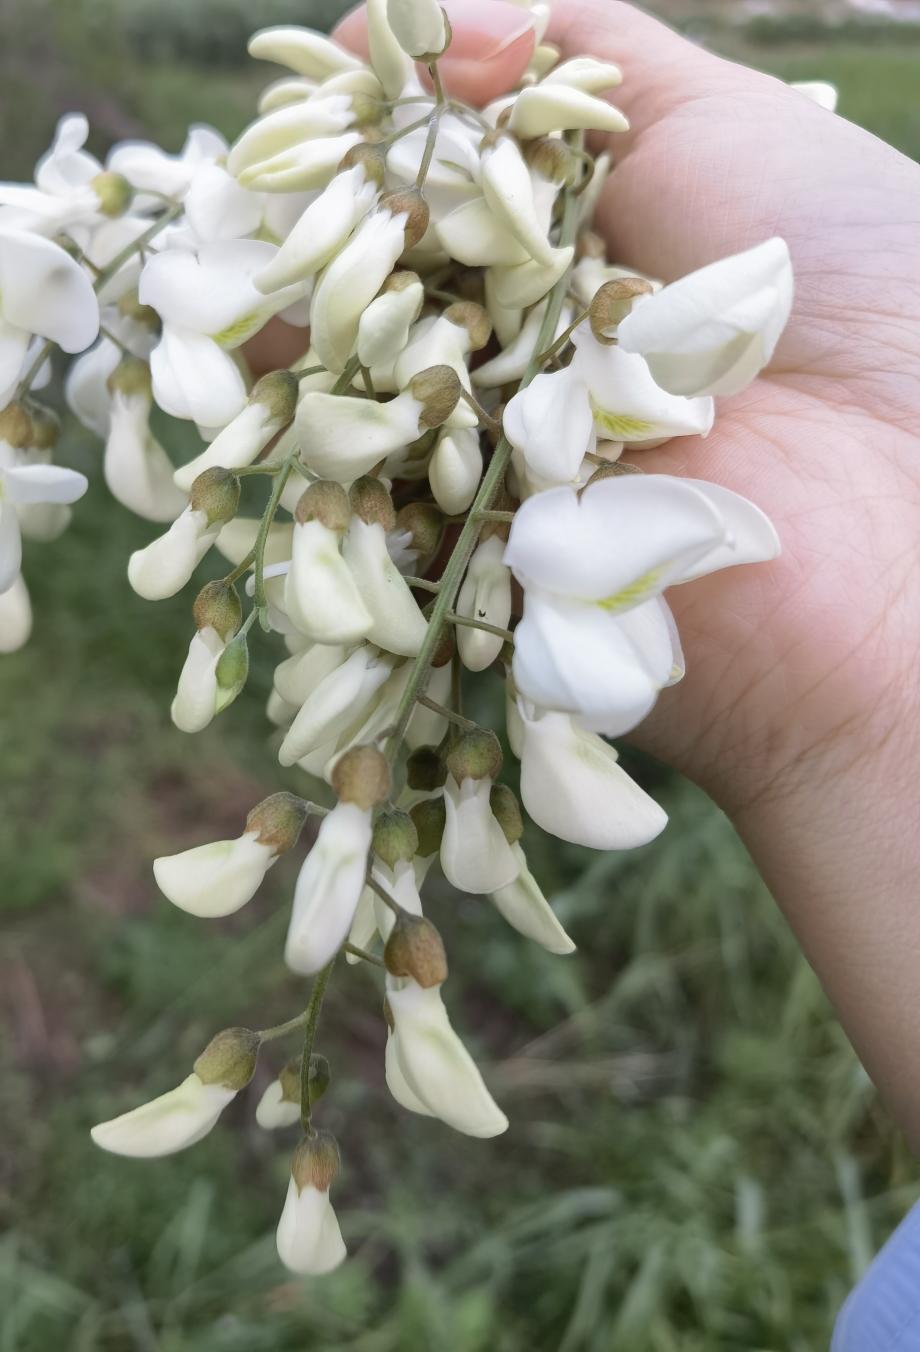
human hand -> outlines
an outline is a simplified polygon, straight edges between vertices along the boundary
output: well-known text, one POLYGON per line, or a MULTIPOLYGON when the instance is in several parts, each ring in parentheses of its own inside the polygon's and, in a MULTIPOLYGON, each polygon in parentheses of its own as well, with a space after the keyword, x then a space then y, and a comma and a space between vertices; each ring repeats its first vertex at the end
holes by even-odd
MULTIPOLYGON (((721 402, 715 430, 708 439, 684 438, 632 458, 644 469, 714 480, 750 497, 774 519, 783 543, 783 556, 768 568, 730 570, 670 593, 687 656, 687 677, 663 696, 635 740, 700 782, 732 816, 831 995, 856 1046, 904 1124, 920 1138, 920 1088, 903 1067, 912 1063, 920 1014, 916 967, 920 928, 915 906, 919 807, 916 656, 920 617, 920 168, 864 131, 828 113, 777 80, 705 53, 649 17, 616 0, 559 0, 546 37, 568 57, 584 53, 618 62, 625 78, 615 97, 633 125, 610 146, 618 161, 596 217, 613 259, 668 280, 778 234, 790 243, 798 289, 792 319, 768 371, 742 395, 721 402)), ((481 104, 518 80, 530 53, 527 11, 497 0, 448 4, 455 44, 440 65, 448 89, 481 104)), ((363 19, 359 11, 344 21, 337 36, 360 49, 363 19)))

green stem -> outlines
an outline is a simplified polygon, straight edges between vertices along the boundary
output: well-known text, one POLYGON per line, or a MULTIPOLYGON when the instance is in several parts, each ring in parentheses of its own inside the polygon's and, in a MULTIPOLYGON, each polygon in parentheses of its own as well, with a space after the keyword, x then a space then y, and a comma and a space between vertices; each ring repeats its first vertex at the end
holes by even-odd
POLYGON ((404 579, 410 588, 417 588, 436 593, 440 590, 440 583, 423 578, 408 575, 404 575, 404 579))
POLYGON ((429 65, 429 73, 431 77, 437 107, 442 108, 446 106, 447 102, 437 62, 436 60, 429 65))
POLYGON ((513 635, 511 631, 474 618, 463 616, 451 611, 446 616, 448 622, 463 627, 476 629, 500 637, 509 642, 513 641, 513 635))
POLYGON ((452 710, 425 695, 418 695, 417 703, 446 719, 450 723, 467 732, 475 730, 478 726, 475 722, 452 710))
POLYGON ((94 290, 98 293, 104 286, 134 254, 142 251, 150 241, 178 216, 182 210, 181 204, 174 204, 145 231, 117 254, 99 273, 94 284, 94 290))
POLYGON ((409 915, 408 913, 384 887, 380 884, 376 880, 369 871, 366 880, 366 884, 388 907, 397 917, 409 915))
POLYGON ((303 1027, 306 1021, 306 1012, 303 1012, 283 1023, 258 1031, 258 1037, 264 1042, 280 1039, 299 1028, 303 1027))
POLYGON ((355 957, 372 965, 385 969, 385 964, 382 959, 364 949, 347 941, 343 946, 345 952, 355 957))
POLYGON ((308 1136, 312 1134, 309 1088, 309 1071, 316 1033, 326 989, 335 961, 335 957, 317 974, 311 993, 310 999, 304 1014, 305 1031, 301 1067, 301 1120, 304 1131, 308 1136))
MULTIPOLYGON (((502 483, 511 455, 511 445, 503 434, 497 444, 490 464, 485 474, 441 579, 441 587, 430 615, 426 634, 412 673, 397 710, 392 731, 386 743, 385 753, 390 763, 394 763, 414 706, 427 685, 432 659, 440 643, 443 629, 454 606, 464 574, 477 543, 482 523, 481 513, 489 509, 502 483)), ((535 352, 520 382, 519 389, 525 388, 540 370, 541 363, 539 355, 552 339, 565 297, 568 275, 564 273, 550 293, 535 346, 535 352)), ((566 194, 559 244, 564 247, 573 242, 577 219, 576 201, 569 190, 566 194)))
MULTIPOLYGON (((439 99, 439 104, 432 113, 428 122, 428 129, 425 147, 417 175, 415 186, 420 191, 424 186, 433 156, 436 144, 440 120, 441 108, 439 99)), ((431 69, 435 69, 434 65, 431 69)))
POLYGON ((55 346, 54 340, 47 340, 40 348, 33 361, 17 386, 14 398, 18 400, 22 399, 29 391, 40 370, 44 363, 51 355, 55 346))
POLYGON ((483 523, 489 522, 505 524, 509 524, 513 522, 515 517, 515 513, 511 511, 495 510, 485 510, 477 513, 477 519, 483 523))
POLYGON ((284 489, 293 467, 293 461, 299 454, 299 448, 295 448, 281 467, 274 479, 272 491, 262 518, 253 551, 254 573, 254 605, 260 616, 260 622, 267 630, 267 601, 265 593, 264 570, 264 557, 269 531, 275 515, 284 489))

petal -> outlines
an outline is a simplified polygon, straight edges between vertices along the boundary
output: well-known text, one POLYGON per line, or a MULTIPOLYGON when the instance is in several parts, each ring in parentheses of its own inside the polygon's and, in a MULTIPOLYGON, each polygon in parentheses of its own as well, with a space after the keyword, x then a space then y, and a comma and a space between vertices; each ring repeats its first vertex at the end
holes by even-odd
POLYGON ((284 587, 284 605, 291 619, 300 631, 316 643, 335 645, 353 643, 367 635, 373 624, 371 613, 361 594, 361 590, 341 553, 339 536, 318 521, 299 523, 294 528, 291 566, 284 587))
POLYGON ((22 374, 28 351, 30 338, 29 332, 6 322, 0 316, 0 408, 4 408, 13 396, 22 374))
POLYGON ((113 1153, 138 1158, 160 1157, 184 1149, 202 1139, 214 1126, 222 1110, 235 1096, 236 1091, 214 1084, 205 1085, 194 1072, 175 1089, 117 1118, 93 1127, 90 1134, 96 1145, 113 1153))
POLYGON ((260 195, 243 188, 221 165, 207 164, 198 171, 185 198, 186 220, 201 240, 212 241, 238 238, 249 235, 258 230, 262 219, 263 201, 260 195))
POLYGON ((727 540, 700 560, 689 574, 683 574, 678 581, 689 581, 726 567, 747 563, 768 561, 778 556, 781 549, 779 537, 773 524, 763 512, 746 498, 719 485, 694 479, 683 480, 691 484, 708 499, 721 515, 728 532, 727 540))
POLYGON ((252 832, 237 839, 213 842, 192 848, 176 855, 160 857, 153 861, 154 875, 159 888, 172 903, 188 913, 202 917, 222 917, 236 912, 252 898, 277 856, 270 846, 261 843, 252 832))
POLYGON ((491 781, 466 779, 459 787, 449 778, 444 797, 446 817, 440 852, 441 866, 449 882, 460 891, 475 894, 490 893, 513 882, 519 866, 502 829, 490 807, 491 781))
POLYGON ((18 515, 12 502, 0 496, 0 595, 5 594, 15 584, 20 572, 22 553, 21 534, 18 515))
POLYGON ((291 1177, 276 1235, 276 1242, 279 1258, 289 1270, 300 1275, 324 1275, 340 1265, 346 1255, 346 1249, 328 1191, 308 1185, 299 1191, 295 1182, 291 1177))
POLYGON ((576 946, 558 920, 528 866, 521 845, 516 843, 511 848, 519 864, 518 876, 509 884, 493 892, 491 899, 499 912, 515 930, 536 942, 552 954, 563 955, 573 952, 576 946))
POLYGON ((371 813, 341 800, 323 820, 315 843, 302 866, 295 889, 293 910, 285 947, 285 961, 293 971, 308 974, 318 971, 338 952, 350 929, 364 885, 372 834, 371 813))
POLYGON ((627 352, 617 346, 603 347, 589 333, 579 329, 573 337, 577 349, 571 368, 587 385, 598 431, 605 437, 631 445, 643 445, 682 435, 707 435, 713 423, 714 407, 711 397, 688 399, 668 393, 657 385, 644 358, 627 352))
POLYGON ((418 655, 427 633, 427 622, 407 583, 389 555, 383 526, 379 522, 367 523, 355 514, 351 520, 342 547, 342 554, 372 621, 366 637, 388 652, 410 657, 418 655))
MULTIPOLYGON (((32 627, 32 613, 29 594, 24 580, 20 573, 5 590, 0 590, 0 654, 7 654, 19 650, 28 640, 32 627)), ((0 507, 0 555, 2 555, 2 507, 0 507)), ((0 559, 0 572, 3 568, 2 557, 0 559)))
POLYGON ((224 427, 245 407, 247 396, 243 377, 232 357, 210 338, 190 330, 165 325, 160 342, 150 355, 150 363, 154 398, 161 409, 175 417, 192 420, 203 427, 224 427))
POLYGON ((593 451, 596 439, 591 405, 586 390, 571 366, 557 372, 537 375, 525 389, 514 395, 505 408, 502 420, 505 432, 512 445, 521 452, 529 468, 542 480, 554 483, 570 483, 577 475, 585 455, 593 451))
POLYGON ((40 463, 13 467, 4 472, 5 492, 11 500, 20 503, 73 503, 85 494, 88 487, 88 480, 82 473, 55 465, 40 463))
POLYGON ((96 339, 99 326, 99 307, 89 277, 76 261, 55 243, 40 236, 10 229, 0 229, 0 311, 8 323, 54 341, 66 352, 75 353, 84 350, 96 339))

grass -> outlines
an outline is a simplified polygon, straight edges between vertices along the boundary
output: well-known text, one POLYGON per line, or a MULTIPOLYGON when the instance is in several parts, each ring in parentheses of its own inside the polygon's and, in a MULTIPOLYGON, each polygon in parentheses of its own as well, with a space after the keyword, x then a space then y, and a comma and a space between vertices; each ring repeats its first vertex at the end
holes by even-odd
MULTIPOLYGON (((288 1051, 273 1046, 254 1087, 191 1152, 145 1165, 102 1155, 89 1145, 88 1125, 175 1083, 212 1032, 231 1022, 265 1026, 302 1006, 305 987, 284 970, 279 956, 295 862, 281 863, 252 907, 212 926, 179 914, 157 895, 148 866, 155 854, 238 829, 247 808, 268 790, 295 782, 279 772, 261 720, 271 662, 260 652, 249 691, 217 725, 192 741, 170 727, 166 709, 190 626, 186 597, 152 606, 132 595, 123 573, 126 554, 153 533, 108 503, 96 445, 69 426, 65 459, 90 473, 95 484, 61 541, 26 552, 38 623, 31 646, 0 666, 4 776, 9 801, 0 821, 5 941, 0 989, 9 1031, 0 1051, 0 1117, 5 1124, 0 1196, 5 1235, 0 1247, 0 1352, 286 1352, 443 1350, 456 1352, 813 1352, 824 1347, 842 1295, 917 1193, 916 1172, 728 822, 698 791, 645 761, 632 764, 672 814, 664 839, 637 854, 593 856, 534 835, 527 845, 580 952, 555 960, 511 937, 489 905, 435 891, 431 907, 453 957, 447 1002, 513 1121, 508 1135, 483 1144, 399 1112, 383 1088, 380 992, 376 977, 354 970, 334 984, 319 1041, 335 1077, 320 1116, 339 1137, 345 1166, 335 1196, 353 1261, 324 1282, 291 1281, 278 1267, 271 1243, 295 1135, 272 1141, 252 1122, 254 1099, 288 1051)), ((920 130, 905 91, 911 57, 892 46, 746 49, 732 50, 789 78, 826 76, 841 83, 843 112, 920 154, 920 130)), ((253 76, 130 64, 117 72, 118 107, 178 146, 185 123, 211 113, 232 135, 247 116, 253 76)), ((28 133, 45 143, 52 109, 28 133)), ((99 98, 100 53, 90 63, 99 98)))

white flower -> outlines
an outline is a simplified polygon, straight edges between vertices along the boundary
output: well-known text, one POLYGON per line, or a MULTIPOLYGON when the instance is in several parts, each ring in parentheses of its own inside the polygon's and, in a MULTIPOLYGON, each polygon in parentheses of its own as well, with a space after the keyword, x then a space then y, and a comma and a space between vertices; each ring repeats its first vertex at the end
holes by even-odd
POLYGON ((223 637, 209 624, 195 632, 190 642, 188 652, 180 674, 176 693, 171 706, 171 718, 177 729, 187 733, 196 733, 208 726, 222 706, 217 674, 218 664, 226 649, 228 640, 223 637))
POLYGON ((256 120, 241 135, 229 153, 227 167, 230 174, 240 178, 247 171, 310 140, 344 132, 354 119, 352 100, 349 94, 335 94, 329 97, 316 96, 273 109, 256 120))
POLYGON ((265 201, 260 195, 241 186, 222 164, 204 164, 196 171, 184 200, 184 224, 190 233, 192 247, 219 240, 239 239, 254 234, 261 225, 265 201))
POLYGON ((545 265, 532 259, 516 265, 490 268, 491 277, 488 283, 494 301, 503 308, 512 310, 525 309, 543 299, 568 270, 574 256, 574 247, 568 246, 554 249, 551 264, 545 265))
POLYGON ((273 679, 275 689, 281 698, 297 711, 323 679, 342 664, 348 654, 346 647, 339 645, 307 642, 305 647, 284 660, 275 669, 273 679))
POLYGON ((294 971, 310 975, 325 966, 340 948, 351 927, 364 883, 372 835, 371 812, 351 802, 341 801, 322 821, 317 838, 300 871, 295 890, 293 909, 285 947, 285 962, 294 971))
POLYGON ((397 99, 403 91, 411 71, 411 63, 396 39, 387 17, 387 0, 368 0, 366 7, 370 65, 379 79, 387 99, 397 99))
POLYGON ((361 133, 349 131, 333 136, 322 136, 296 144, 242 170, 239 176, 241 185, 253 191, 290 194, 325 187, 337 173, 341 161, 348 151, 362 140, 361 133))
POLYGON ((376 185, 367 178, 363 166, 358 165, 337 175, 307 207, 270 263, 253 277, 254 284, 258 290, 267 293, 310 277, 326 265, 345 243, 349 235, 370 209, 377 192, 376 185))
POLYGON ((554 66, 542 79, 542 86, 561 84, 592 94, 617 86, 622 82, 622 72, 618 66, 610 62, 604 62, 592 57, 585 56, 574 58, 554 66))
POLYGON ((328 266, 319 281, 313 295, 310 314, 312 343, 322 364, 330 371, 340 372, 344 369, 357 341, 361 315, 377 294, 405 248, 406 212, 393 214, 386 208, 374 212, 363 221, 349 241, 328 266))
POLYGON ((408 341, 410 326, 416 321, 424 300, 424 287, 416 274, 411 272, 397 272, 385 283, 382 291, 365 309, 359 320, 357 350, 361 364, 370 369, 386 361, 393 362, 396 355, 402 352, 408 341))
MULTIPOLYGON (((454 259, 468 267, 513 266, 526 262, 530 254, 500 214, 492 210, 485 196, 477 196, 458 205, 434 222, 435 233, 444 250, 454 259)), ((545 254, 548 246, 539 244, 539 240, 545 237, 545 231, 541 232, 537 223, 537 248, 545 254)), ((529 218, 533 228, 533 210, 529 218)))
POLYGON ((236 912, 252 898, 268 870, 277 861, 278 855, 271 845, 260 842, 258 830, 248 830, 237 839, 210 842, 171 856, 161 856, 153 861, 154 876, 161 891, 177 907, 199 917, 222 917, 236 912))
POLYGON ((22 575, 18 574, 8 588, 0 593, 0 654, 7 654, 19 650, 28 640, 32 627, 32 611, 28 591, 22 575))
MULTIPOLYGON (((222 161, 226 156, 228 148, 226 140, 213 128, 201 125, 192 127, 181 152, 177 155, 170 155, 152 142, 128 141, 119 143, 108 157, 107 166, 109 170, 119 173, 137 190, 178 200, 184 197, 201 169, 222 161)), ((161 205, 159 196, 155 196, 154 204, 161 205)))
POLYGON ((249 40, 248 51, 253 58, 280 64, 311 80, 322 81, 338 74, 362 69, 362 63, 352 54, 327 37, 304 27, 288 26, 274 26, 257 31, 249 40))
MULTIPOLYGON (((480 542, 473 554, 458 596, 456 610, 459 615, 484 622, 505 629, 510 621, 512 603, 511 572, 503 563, 504 542, 496 533, 480 542)), ((504 641, 501 636, 458 624, 456 631, 458 650, 463 663, 470 671, 484 671, 498 658, 504 641)))
POLYGON ((115 1154, 139 1158, 150 1158, 171 1154, 191 1146, 208 1134, 229 1102, 236 1096, 237 1090, 215 1083, 205 1084, 197 1073, 192 1073, 176 1088, 141 1106, 112 1120, 93 1126, 91 1136, 96 1145, 115 1154))
POLYGON ((200 455, 174 472, 175 484, 186 493, 190 490, 196 477, 205 470, 217 466, 234 469, 252 464, 278 433, 291 422, 296 407, 297 391, 297 378, 287 371, 275 371, 261 378, 254 387, 244 408, 217 435, 200 455))
MULTIPOLYGON (((544 266, 552 266, 555 252, 547 236, 546 223, 539 218, 531 174, 515 141, 509 136, 501 136, 491 145, 487 145, 481 156, 480 181, 486 203, 500 222, 519 242, 531 258, 544 266)), ((524 93, 515 102, 516 108, 524 93)))
POLYGON ((346 1257, 346 1249, 329 1195, 330 1184, 337 1170, 338 1152, 331 1137, 321 1132, 316 1138, 306 1138, 296 1152, 284 1205, 276 1233, 277 1250, 281 1260, 289 1270, 300 1275, 324 1275, 338 1266, 346 1257))
MULTIPOLYGON (((473 383, 484 388, 493 388, 521 379, 536 349, 536 342, 547 306, 544 302, 535 306, 528 314, 518 334, 508 342, 496 356, 476 368, 471 374, 473 383)), ((552 339, 558 338, 569 325, 573 317, 572 306, 563 306, 552 339)))
POLYGON ((580 727, 568 714, 536 711, 521 710, 521 802, 529 815, 541 828, 561 839, 598 850, 630 849, 648 843, 663 830, 668 820, 662 808, 637 785, 619 765, 616 750, 597 735, 580 727))
POLYGON ((421 1111, 438 1118, 458 1131, 474 1137, 489 1138, 507 1130, 508 1120, 491 1097, 474 1062, 452 1027, 438 985, 425 990, 410 978, 387 977, 387 998, 394 1026, 387 1045, 387 1084, 395 1099, 411 1111, 421 1111))
POLYGON ((544 482, 566 483, 575 480, 585 455, 594 451, 596 440, 593 414, 589 398, 573 364, 557 372, 539 374, 522 390, 515 394, 505 407, 502 420, 504 430, 512 446, 524 456, 528 470, 544 482))
POLYGON ((132 360, 112 373, 113 387, 103 465, 106 484, 117 501, 145 519, 156 522, 172 522, 184 509, 188 498, 173 483, 174 467, 166 452, 153 435, 149 424, 152 402, 148 368, 132 360))
POLYGON ((83 114, 67 114, 59 120, 51 147, 36 165, 35 184, 0 183, 0 219, 7 225, 48 235, 52 235, 79 226, 92 226, 101 220, 102 202, 91 183, 103 172, 101 163, 82 149, 88 134, 88 122, 83 114))
POLYGON ((731 395, 746 387, 770 360, 791 311, 794 289, 792 267, 786 242, 777 236, 749 250, 715 262, 638 301, 618 329, 618 341, 623 351, 642 354, 658 384, 674 395, 704 394, 731 395))
POLYGON ((256 1108, 255 1116, 257 1124, 265 1130, 273 1130, 293 1125, 301 1119, 301 1102, 287 1097, 281 1079, 275 1079, 266 1088, 256 1108))
POLYGON ((341 486, 327 481, 320 481, 305 491, 295 509, 291 564, 284 583, 284 607, 297 628, 313 642, 338 645, 353 643, 367 635, 372 627, 372 616, 340 547, 350 516, 349 502, 341 486))
MULTIPOLYGON (((394 365, 394 375, 398 388, 409 387, 413 377, 432 367, 447 366, 457 374, 462 388, 469 392, 471 387, 467 362, 473 347, 473 340, 469 328, 461 322, 455 322, 450 310, 435 318, 422 320, 415 327, 406 346, 398 356, 394 365)), ((451 428, 474 428, 478 426, 478 416, 461 397, 442 425, 451 428)))
POLYGON ((529 498, 516 513, 504 559, 525 587, 524 618, 515 631, 514 680, 522 696, 541 707, 577 713, 591 729, 615 736, 629 731, 650 711, 661 688, 683 672, 672 619, 659 593, 669 586, 733 564, 774 558, 779 546, 773 526, 756 507, 727 489, 661 475, 602 479, 579 495, 570 488, 555 488, 529 498))
POLYGON ((352 515, 342 546, 343 557, 356 584, 362 600, 371 616, 371 626, 367 633, 368 640, 389 652, 410 657, 418 654, 427 633, 427 622, 407 583, 389 554, 385 527, 380 520, 364 520, 357 511, 352 515))
POLYGON ((20 572, 21 560, 21 534, 18 508, 38 503, 72 503, 84 494, 88 485, 86 477, 76 471, 44 463, 4 464, 0 457, 0 595, 12 587, 20 572))
POLYGON ((436 503, 447 515, 456 515, 466 511, 472 502, 482 477, 483 461, 478 429, 462 428, 444 432, 439 439, 429 463, 429 481, 436 503))
POLYGON ((274 246, 258 240, 218 241, 201 248, 197 254, 183 249, 167 250, 153 256, 142 271, 138 291, 140 301, 156 310, 163 322, 162 337, 150 356, 154 397, 161 408, 179 418, 190 418, 203 427, 223 427, 238 415, 247 401, 243 377, 229 352, 254 335, 275 314, 291 305, 303 294, 302 287, 290 287, 266 296, 255 289, 251 278, 276 254, 274 246))
POLYGON ((189 580, 192 574, 220 533, 222 522, 211 523, 206 511, 187 506, 167 531, 142 549, 131 554, 128 565, 128 578, 133 589, 147 600, 160 600, 176 594, 189 580))
POLYGON ((558 920, 527 864, 526 858, 519 842, 510 845, 519 865, 517 877, 510 883, 492 893, 491 899, 500 913, 515 930, 536 942, 551 953, 562 955, 575 951, 575 945, 558 920))
POLYGON ((449 40, 449 32, 443 10, 436 0, 387 0, 387 17, 389 26, 401 48, 413 59, 437 56, 444 50, 449 40))
POLYGON ((544 81, 520 91, 514 100, 508 125, 512 132, 524 139, 542 137, 554 132, 573 129, 590 129, 611 132, 622 132, 629 129, 629 123, 623 114, 609 102, 573 85, 544 81))
POLYGON ((418 437, 424 428, 419 425, 424 405, 408 391, 386 402, 310 390, 300 398, 295 423, 303 460, 317 475, 343 483, 349 483, 367 473, 381 460, 404 448, 418 437))
POLYGON ((513 882, 520 866, 490 805, 492 779, 467 777, 459 783, 449 774, 444 791, 446 818, 440 853, 441 866, 449 882, 460 891, 475 894, 491 893, 513 882))
POLYGON ((99 326, 99 306, 90 281, 81 266, 55 243, 38 235, 0 226, 0 409, 7 404, 20 378, 33 334, 52 340, 66 352, 75 353, 83 350, 95 340, 99 326))
POLYGON ((318 748, 336 739, 364 713, 375 694, 389 677, 393 667, 393 662, 370 645, 362 645, 320 681, 304 700, 279 749, 279 760, 283 766, 293 765, 318 748))

